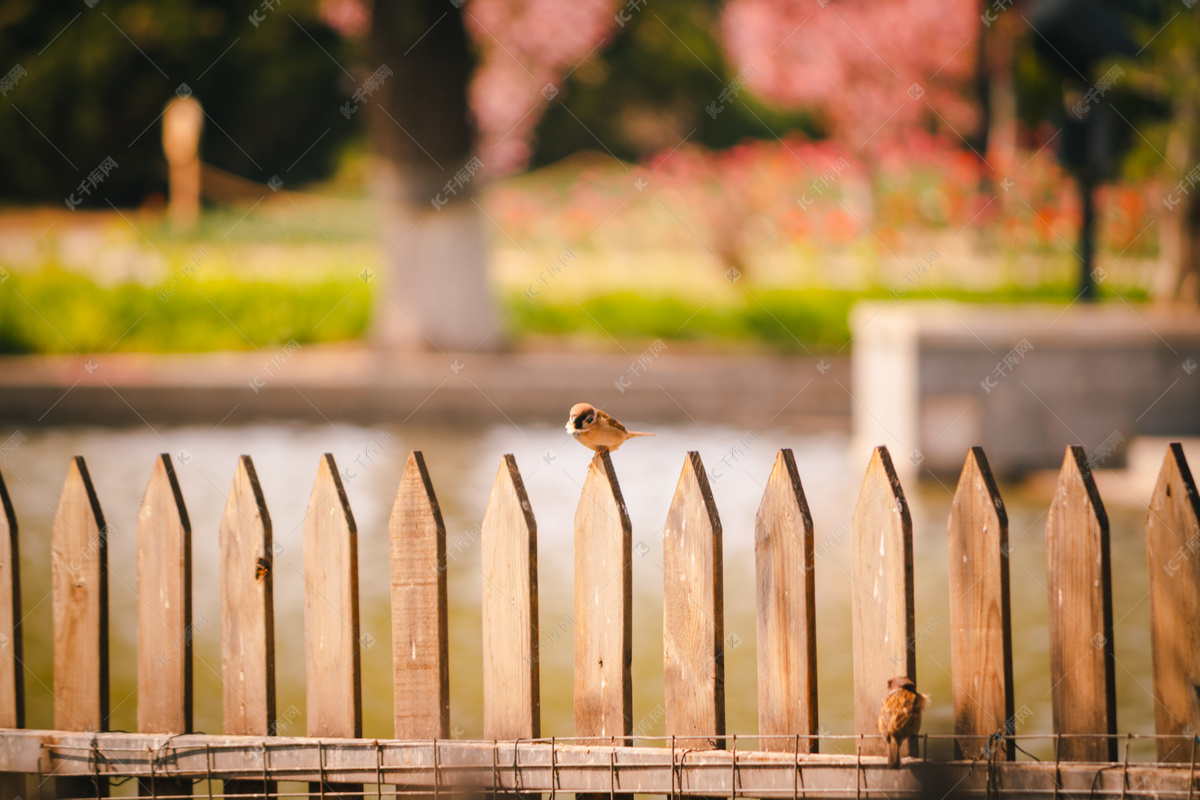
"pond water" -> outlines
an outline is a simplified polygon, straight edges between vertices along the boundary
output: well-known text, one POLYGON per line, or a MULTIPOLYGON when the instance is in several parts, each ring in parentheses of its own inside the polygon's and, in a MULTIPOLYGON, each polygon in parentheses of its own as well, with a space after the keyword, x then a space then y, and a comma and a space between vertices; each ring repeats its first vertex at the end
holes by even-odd
MULTIPOLYGON (((302 736, 305 729, 301 523, 321 452, 332 452, 343 469, 386 431, 391 441, 345 485, 359 530, 362 631, 374 640, 362 655, 365 737, 392 736, 387 518, 409 449, 423 449, 447 526, 452 727, 458 736, 479 737, 482 729, 479 541, 470 529, 481 520, 502 453, 515 453, 538 524, 543 735, 572 735, 572 523, 590 452, 569 440, 560 425, 473 427, 370 427, 337 423, 317 426, 282 424, 144 429, 65 428, 36 431, 2 467, 21 525, 28 727, 52 727, 52 620, 49 596, 49 529, 71 455, 85 455, 112 534, 110 539, 111 729, 136 729, 136 519, 140 500, 156 453, 191 453, 177 473, 192 521, 194 546, 195 728, 210 733, 221 732, 220 629, 216 532, 239 454, 253 456, 281 550, 276 558, 275 587, 279 716, 293 718, 279 733, 302 736)), ((833 535, 839 525, 848 525, 866 463, 851 463, 847 436, 756 430, 757 439, 712 485, 724 530, 727 714, 729 732, 752 735, 757 731, 753 523, 759 500, 778 447, 792 447, 816 525, 819 718, 832 734, 853 734, 849 537, 833 535)), ((698 449, 711 470, 747 432, 739 428, 694 426, 658 427, 658 438, 633 441, 613 456, 633 526, 633 540, 649 547, 634 563, 634 724, 648 735, 662 734, 662 527, 687 449, 698 449)), ((1002 487, 1010 518, 1015 705, 1030 712, 1019 733, 1049 732, 1051 716, 1044 525, 1049 496, 1044 489, 1002 487)), ((933 697, 924 730, 952 733, 946 522, 953 485, 929 481, 906 486, 913 516, 917 627, 928 634, 917 644, 918 686, 933 697)), ((1110 504, 1119 731, 1153 731, 1143 506, 1110 504)))

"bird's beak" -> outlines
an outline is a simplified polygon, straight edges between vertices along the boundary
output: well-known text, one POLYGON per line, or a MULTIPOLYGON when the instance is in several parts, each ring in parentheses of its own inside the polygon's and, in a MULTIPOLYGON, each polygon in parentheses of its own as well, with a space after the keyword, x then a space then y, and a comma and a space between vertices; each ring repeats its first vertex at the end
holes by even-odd
POLYGON ((573 433, 573 429, 572 420, 569 419, 565 426, 564 425, 565 430, 569 433, 573 433))

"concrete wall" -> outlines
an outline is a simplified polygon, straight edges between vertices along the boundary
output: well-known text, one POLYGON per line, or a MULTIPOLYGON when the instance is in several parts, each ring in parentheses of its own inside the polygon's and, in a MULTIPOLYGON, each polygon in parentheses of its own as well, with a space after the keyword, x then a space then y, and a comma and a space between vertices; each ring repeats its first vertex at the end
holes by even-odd
POLYGON ((1176 437, 1200 435, 1200 314, 1172 313, 1113 302, 1092 306, 969 305, 923 302, 864 302, 853 309, 852 424, 856 454, 865 461, 870 447, 885 443, 905 470, 957 474, 969 445, 983 445, 994 471, 1007 475, 1060 465, 1065 445, 1082 444, 1106 466, 1122 465, 1126 446, 1135 435, 1176 437))

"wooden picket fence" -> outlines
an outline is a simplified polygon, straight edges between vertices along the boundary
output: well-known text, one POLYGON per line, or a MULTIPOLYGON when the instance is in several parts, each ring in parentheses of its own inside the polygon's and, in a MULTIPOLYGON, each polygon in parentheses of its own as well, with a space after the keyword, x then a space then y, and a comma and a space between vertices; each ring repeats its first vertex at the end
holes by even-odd
POLYGON ((927 762, 919 740, 911 740, 903 769, 887 770, 876 722, 888 679, 901 672, 916 678, 911 517, 887 448, 874 451, 851 521, 855 737, 823 736, 818 717, 813 524, 792 452, 779 451, 755 523, 759 731, 741 735, 758 746, 742 750, 725 726, 722 527, 699 453, 687 454, 663 531, 665 738, 634 737, 632 714, 632 529, 611 460, 604 452, 591 461, 575 518, 575 737, 543 738, 540 726, 537 546, 535 517, 513 455, 503 456, 481 526, 483 642, 483 741, 450 740, 445 526, 423 456, 411 452, 389 517, 395 739, 362 740, 357 528, 332 455, 323 455, 303 523, 307 737, 276 737, 272 523, 250 457, 240 458, 219 529, 223 700, 223 735, 192 734, 191 525, 169 456, 156 459, 138 516, 138 733, 109 732, 107 527, 83 458, 72 459, 50 534, 54 632, 54 730, 23 730, 22 621, 17 518, 0 482, 0 797, 104 797, 112 780, 135 777, 144 797, 359 796, 577 792, 590 799, 637 793, 765 798, 840 797, 1143 795, 1194 800, 1200 697, 1200 500, 1180 444, 1167 452, 1147 516, 1156 731, 1156 761, 1129 762, 1130 735, 1117 736, 1108 521, 1082 447, 1068 447, 1047 521, 1054 761, 1019 760, 1013 692, 1007 516, 981 448, 968 452, 948 521, 954 697, 954 761, 927 762), (819 752, 822 739, 851 739, 854 755, 819 752), (284 792, 296 780, 311 786, 284 792))

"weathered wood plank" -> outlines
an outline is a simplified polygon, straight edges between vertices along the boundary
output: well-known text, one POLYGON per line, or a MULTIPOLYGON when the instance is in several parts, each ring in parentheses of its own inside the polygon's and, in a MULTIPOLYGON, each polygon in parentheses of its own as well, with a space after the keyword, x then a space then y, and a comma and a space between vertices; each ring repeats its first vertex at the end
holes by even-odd
MULTIPOLYGON (((24 726, 24 680, 20 576, 19 539, 17 518, 3 479, 0 474, 0 728, 20 728, 24 726)), ((25 779, 23 775, 0 772, 0 796, 9 797, 25 796, 25 779)))
POLYGON ((409 456, 390 516, 391 592, 395 737, 414 739, 449 738, 449 674, 445 528, 437 499, 421 451, 412 451, 409 456))
MULTIPOLYGON (((303 524, 305 600, 306 700, 307 732, 309 736, 359 738, 362 730, 360 629, 358 579, 357 528, 333 456, 327 452, 321 458, 303 524)), ((317 797, 337 797, 339 792, 362 792, 362 786, 331 782, 323 788, 316 784, 310 786, 310 792, 317 797)))
MULTIPOLYGON (((1051 678, 1054 731, 1065 734, 1116 734, 1116 715, 1111 582, 1108 520, 1082 447, 1070 445, 1066 452, 1046 524, 1051 656, 1051 678)), ((1062 739, 1058 754, 1061 760, 1088 761, 1117 760, 1117 741, 1098 738, 1062 739)))
MULTIPOLYGON (((1194 735, 1200 728, 1200 547, 1200 498, 1181 445, 1173 442, 1168 449, 1150 502, 1146 525, 1146 534, 1149 575, 1156 732, 1161 735, 1194 735)), ((1157 741, 1158 759, 1165 762, 1191 762, 1193 747, 1181 739, 1157 741)))
POLYGON ((273 733, 276 717, 275 654, 273 599, 273 561, 271 521, 251 457, 240 457, 219 529, 221 573, 222 627, 223 729, 226 734, 245 735, 268 735, 273 733))
POLYGON ((609 454, 606 450, 597 454, 590 463, 574 519, 575 549, 575 634, 574 715, 576 736, 616 737, 627 744, 632 729, 632 527, 609 454))
POLYGON ((192 729, 192 676, 191 531, 188 516, 169 454, 161 454, 155 461, 138 515, 137 558, 138 586, 138 727, 142 732, 165 733, 186 733, 192 729))
POLYGON ((345 781, 374 783, 379 761, 383 782, 426 793, 433 786, 435 747, 441 789, 491 788, 494 780, 502 793, 550 792, 632 793, 678 796, 733 796, 784 800, 792 798, 911 798, 948 797, 993 797, 997 786, 1012 798, 1086 797, 1110 799, 1144 797, 1184 800, 1189 797, 1190 765, 1130 761, 1128 767, 1097 769, 1096 765, 1042 761, 999 762, 986 769, 977 761, 919 763, 912 768, 889 769, 881 757, 832 754, 813 755, 738 751, 735 783, 731 751, 676 751, 673 764, 670 748, 557 745, 514 741, 392 741, 186 735, 170 739, 165 735, 107 733, 98 735, 29 730, 0 730, 0 770, 32 772, 42 769, 68 775, 88 774, 94 767, 111 776, 145 773, 153 752, 163 752, 160 774, 226 778, 260 775, 265 755, 271 769, 285 771, 290 780, 312 780, 321 762, 345 781))
MULTIPOLYGON (((869 737, 862 742, 862 752, 871 755, 885 755, 887 747, 878 732, 877 723, 889 680, 897 675, 906 675, 916 683, 916 676, 912 536, 912 523, 904 493, 887 449, 881 446, 874 450, 852 517, 852 612, 856 733, 869 737)), ((908 754, 916 756, 916 740, 909 739, 908 754)))
MULTIPOLYGON (((816 736, 818 726, 814 548, 812 519, 791 449, 781 449, 778 454, 759 507, 755 527, 757 606, 758 702, 759 733, 764 736, 816 736)), ((796 751, 796 740, 762 738, 760 750, 796 751)), ((817 753, 819 744, 816 739, 800 739, 800 753, 817 753)))
MULTIPOLYGON (((54 632, 54 665, 55 727, 61 730, 107 731, 109 723, 109 677, 107 540, 109 533, 84 458, 77 456, 72 459, 51 530, 51 555, 54 632)), ((60 797, 96 795, 107 791, 107 785, 97 787, 87 780, 80 781, 64 778, 55 782, 60 797)))
MULTIPOLYGON (((244 454, 239 459, 219 528, 223 709, 223 730, 227 735, 274 735, 276 722, 276 702, 272 524, 252 460, 244 454)), ((226 781, 224 789, 227 794, 248 794, 274 791, 274 782, 249 781, 226 781)))
POLYGON ((665 722, 667 736, 676 736, 679 748, 723 748, 725 727, 722 527, 699 452, 688 452, 664 526, 663 558, 664 586, 664 666, 665 722))
MULTIPOLYGON (((193 707, 191 573, 191 530, 187 513, 169 454, 160 454, 153 467, 139 512, 137 533, 138 615, 137 671, 138 677, 137 715, 139 731, 155 733, 191 733, 193 707)), ((183 794, 190 791, 190 783, 163 781, 140 781, 140 796, 183 794)))
MULTIPOLYGON (((951 507, 948 524, 951 644, 955 733, 962 736, 954 741, 957 758, 975 759, 984 749, 987 737, 998 731, 1014 734, 1013 687, 1007 513, 982 448, 972 447, 968 452, 951 507)), ((998 757, 1013 760, 1016 751, 1010 740, 1000 750, 998 757)))
POLYGON ((495 480, 481 528, 484 720, 484 738, 495 739, 535 738, 540 736, 540 685, 538 640, 537 544, 535 520, 514 456, 504 455, 495 480))

